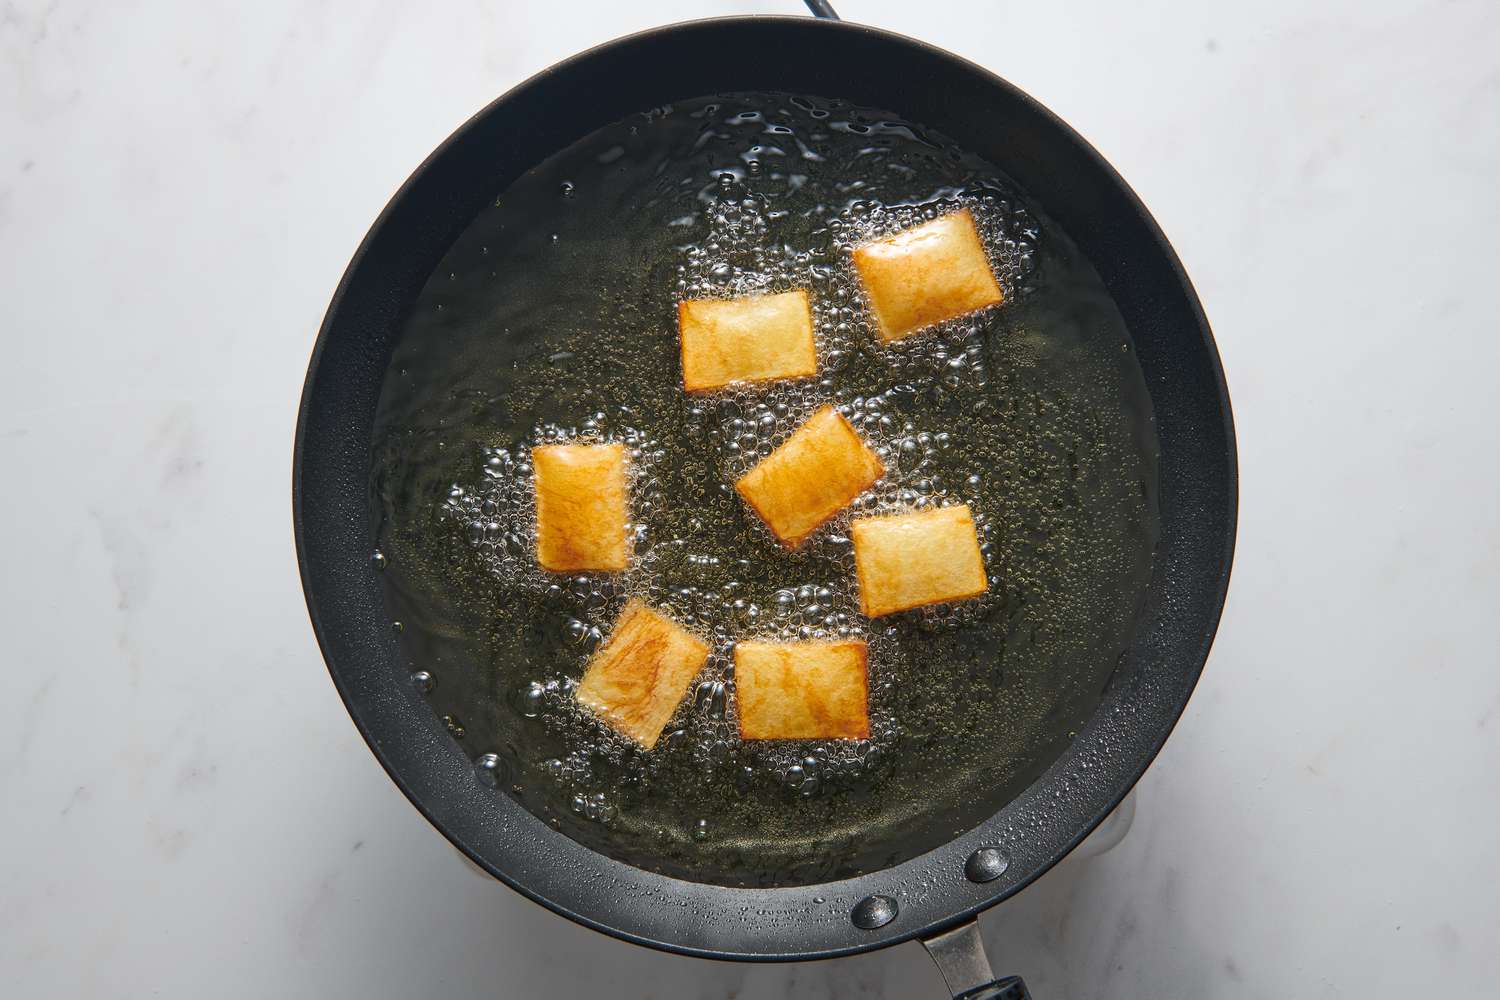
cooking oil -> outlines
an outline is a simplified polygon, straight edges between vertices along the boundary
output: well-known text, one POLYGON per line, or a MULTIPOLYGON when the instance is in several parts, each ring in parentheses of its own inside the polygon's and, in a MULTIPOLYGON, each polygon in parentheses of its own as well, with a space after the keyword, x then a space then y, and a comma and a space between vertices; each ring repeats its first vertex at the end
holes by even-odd
POLYGON ((734 885, 809 884, 889 866, 936 846, 995 812, 1052 762, 1091 715, 1128 647, 1157 537, 1156 444, 1149 397, 1123 321, 1101 280, 1064 233, 995 167, 896 115, 828 100, 767 93, 692 99, 631 117, 581 140, 510 184, 458 239, 418 299, 385 379, 375 437, 379 562, 411 676, 485 782, 587 846, 634 865, 689 879, 734 885), (737 736, 731 644, 738 638, 805 639, 855 635, 869 641, 871 737, 867 741, 743 742, 737 736), (1001 306, 883 347, 877 340, 848 254, 855 245, 960 208, 972 211, 1006 298, 1001 306), (870 620, 859 614, 848 525, 851 516, 953 503, 973 509, 991 589, 977 600, 870 620), (628 597, 640 597, 711 640, 715 651, 654 750, 645 753, 576 707, 572 696, 587 659, 628 597), (809 289, 818 341, 818 376, 699 397, 683 394, 674 313, 678 299, 809 289), (565 439, 623 442, 631 452, 631 567, 622 574, 547 574, 535 565, 530 448, 565 439), (885 478, 793 553, 781 548, 731 486, 823 403, 835 404, 883 458, 885 478))

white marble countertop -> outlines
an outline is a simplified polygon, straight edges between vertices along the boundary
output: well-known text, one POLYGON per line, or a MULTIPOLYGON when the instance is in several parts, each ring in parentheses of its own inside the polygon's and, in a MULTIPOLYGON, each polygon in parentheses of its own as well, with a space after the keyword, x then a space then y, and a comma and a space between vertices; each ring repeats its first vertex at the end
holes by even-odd
MULTIPOLYGON (((711 13, 799 11, 792 0, 535 3, 82 3, 23 0, 0 7, 0 624, 8 649, 0 712, 0 992, 12 997, 574 997, 938 997, 941 981, 916 945, 802 967, 726 965, 665 956, 584 931, 474 874, 392 786, 349 723, 313 644, 295 570, 287 489, 295 408, 317 322, 352 250, 395 186, 455 125, 517 80, 584 46, 654 24, 711 13)), ((1142 789, 1137 827, 1113 854, 1065 864, 983 922, 997 970, 1025 973, 1038 997, 1251 997, 1492 996, 1500 982, 1500 542, 1497 279, 1500 263, 1500 8, 1491 0, 1013 3, 842 0, 845 17, 918 35, 992 67, 1058 111, 1110 158, 1151 207, 1188 266, 1214 324, 1235 398, 1243 478, 1239 554, 1226 618, 1202 685, 1142 789)))

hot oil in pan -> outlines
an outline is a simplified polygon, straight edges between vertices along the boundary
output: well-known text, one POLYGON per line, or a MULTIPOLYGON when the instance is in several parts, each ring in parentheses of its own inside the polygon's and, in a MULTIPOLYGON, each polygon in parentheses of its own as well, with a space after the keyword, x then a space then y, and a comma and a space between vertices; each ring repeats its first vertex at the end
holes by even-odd
POLYGON ((1156 444, 1148 396, 1122 320, 1102 284, 1068 239, 993 167, 913 125, 831 101, 758 95, 693 100, 631 118, 585 139, 516 181, 464 232, 424 290, 386 377, 374 446, 387 596, 417 683, 486 778, 575 839, 622 861, 682 877, 734 885, 807 884, 892 865, 938 845, 996 811, 1053 761, 1094 710, 1127 646, 1156 540, 1156 444), (889 472, 855 512, 963 502, 975 511, 992 589, 975 602, 868 621, 859 615, 845 514, 792 555, 777 546, 730 485, 822 402, 835 402, 883 456, 889 472), (847 255, 854 244, 963 205, 975 214, 1008 300, 999 308, 884 349, 874 338, 847 255), (736 637, 818 637, 858 634, 870 640, 872 738, 857 742, 741 743, 736 734, 730 646, 736 637), (529 447, 541 441, 582 437, 625 441, 633 448, 634 561, 626 575, 554 576, 534 567, 529 447), (819 336, 820 378, 704 398, 683 394, 674 321, 677 299, 809 287, 819 336), (575 708, 570 694, 627 596, 636 594, 714 639, 716 652, 654 751, 645 754, 575 708))

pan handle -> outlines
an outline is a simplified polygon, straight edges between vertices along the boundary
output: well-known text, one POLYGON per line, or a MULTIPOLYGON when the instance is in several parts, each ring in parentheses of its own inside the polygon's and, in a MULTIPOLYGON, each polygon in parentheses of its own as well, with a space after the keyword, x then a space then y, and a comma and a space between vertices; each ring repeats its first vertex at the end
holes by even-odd
POLYGON ((950 930, 926 939, 921 942, 937 965, 954 1000, 1031 1000, 1031 996, 1020 977, 1011 976, 997 979, 992 973, 975 918, 950 930))
POLYGON ((835 20, 841 19, 827 0, 804 0, 805 4, 816 18, 835 20))

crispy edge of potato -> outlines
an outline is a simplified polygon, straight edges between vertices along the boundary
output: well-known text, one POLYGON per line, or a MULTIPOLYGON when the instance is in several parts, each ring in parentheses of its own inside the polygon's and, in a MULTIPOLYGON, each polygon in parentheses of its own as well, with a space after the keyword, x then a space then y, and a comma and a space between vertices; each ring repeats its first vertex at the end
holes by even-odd
MULTIPOLYGON (((968 505, 958 504, 922 511, 858 518, 851 523, 850 534, 853 543, 861 611, 868 617, 873 618, 921 607, 958 602, 980 596, 988 590, 989 581, 978 542, 977 529, 968 505), (874 570, 875 553, 871 546, 877 544, 874 537, 885 534, 884 528, 893 522, 948 521, 953 511, 962 511, 961 517, 940 530, 967 529, 966 534, 952 545, 944 545, 940 551, 946 555, 960 549, 965 564, 944 578, 956 582, 968 578, 962 585, 942 590, 939 596, 928 597, 912 602, 901 599, 875 601, 872 591, 897 589, 869 586, 874 570)), ((932 558, 931 553, 939 548, 923 539, 921 560, 924 565, 953 561, 932 558)), ((905 563, 909 568, 914 562, 908 558, 905 563)))
MULTIPOLYGON (((537 446, 532 449, 533 485, 536 508, 536 557, 539 567, 549 572, 599 571, 618 572, 628 567, 629 545, 626 527, 630 518, 627 473, 628 452, 624 444, 580 442, 537 446), (585 491, 572 480, 578 476, 580 466, 565 459, 565 453, 582 449, 608 451, 610 466, 602 471, 609 480, 603 497, 589 496, 570 502, 569 497, 585 491), (588 544, 579 546, 573 539, 583 538, 588 544), (544 481, 550 478, 555 481, 548 487, 544 481), (618 526, 618 538, 614 537, 614 527, 618 526)), ((596 484, 599 477, 594 475, 591 481, 596 484)))
POLYGON ((810 297, 806 289, 799 288, 777 293, 762 293, 725 299, 680 299, 677 308, 680 357, 685 391, 691 394, 704 394, 738 384, 757 384, 812 376, 817 373, 817 356, 810 297), (719 321, 710 315, 733 305, 756 299, 791 297, 796 296, 801 306, 801 316, 805 318, 805 325, 795 332, 795 351, 782 351, 781 356, 787 363, 773 372, 723 378, 707 375, 703 366, 691 360, 698 354, 699 348, 690 347, 690 343, 708 342, 714 335, 707 330, 719 321), (689 335, 690 330, 702 332, 689 335))
MULTIPOLYGON (((734 648, 738 727, 741 738, 746 740, 815 739, 866 739, 870 733, 868 706, 868 645, 863 639, 785 643, 754 641, 737 642, 734 648), (826 652, 841 653, 847 649, 853 653, 851 666, 857 663, 857 670, 848 670, 849 677, 858 679, 860 694, 857 713, 849 712, 829 716, 830 727, 815 734, 800 732, 791 734, 767 735, 764 727, 756 723, 747 726, 746 701, 743 696, 745 678, 759 674, 759 669, 753 665, 747 670, 747 661, 742 658, 742 652, 773 651, 777 656, 775 669, 779 672, 796 669, 797 650, 817 647, 821 656, 826 652)), ((811 708, 808 696, 824 689, 814 689, 807 685, 800 685, 795 693, 810 716, 819 714, 811 708)), ((784 692, 787 686, 778 680, 770 686, 784 692)))
MULTIPOLYGON (((1004 297, 994 274, 971 212, 963 208, 919 225, 857 246, 851 255, 875 320, 877 336, 883 344, 889 345, 942 322, 964 316, 1001 303, 1004 297), (894 294, 893 290, 883 294, 879 289, 891 282, 886 276, 897 271, 891 255, 880 251, 896 251, 938 229, 956 225, 960 226, 939 251, 962 256, 962 273, 973 281, 961 307, 946 306, 936 310, 925 310, 931 314, 913 324, 894 327, 880 303, 894 294)), ((929 269, 925 261, 934 256, 933 251, 909 250, 905 255, 908 272, 913 266, 929 269)), ((955 290, 951 281, 944 297, 951 297, 955 290)), ((951 275, 954 268, 942 268, 942 273, 951 275)))
POLYGON ((574 695, 575 700, 611 728, 651 751, 710 654, 710 647, 702 638, 634 597, 623 608, 604 644, 591 657, 574 695), (633 667, 645 657, 650 669, 650 678, 641 683, 643 697, 627 707, 607 700, 605 695, 621 686, 613 676, 619 669, 633 667), (661 696, 657 684, 663 671, 670 670, 676 695, 661 696), (663 662, 669 655, 682 661, 676 664, 663 662))
MULTIPOLYGON (((813 413, 780 445, 735 482, 735 489, 782 545, 789 550, 796 549, 821 527, 838 514, 885 474, 886 469, 882 461, 844 416, 830 404, 825 404, 813 413), (841 451, 841 456, 855 455, 855 459, 846 465, 851 479, 862 484, 835 507, 798 533, 784 535, 768 513, 768 489, 762 485, 776 466, 790 462, 788 449, 805 433, 819 436, 816 441, 838 434, 854 445, 841 451), (829 429, 823 431, 821 423, 830 412, 834 419, 826 425, 829 429)), ((810 438, 804 435, 799 442, 805 446, 810 438)), ((816 464, 819 456, 813 455, 813 460, 816 464)))

